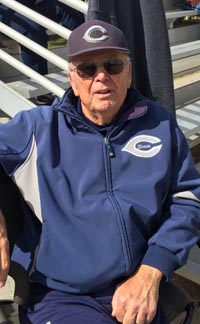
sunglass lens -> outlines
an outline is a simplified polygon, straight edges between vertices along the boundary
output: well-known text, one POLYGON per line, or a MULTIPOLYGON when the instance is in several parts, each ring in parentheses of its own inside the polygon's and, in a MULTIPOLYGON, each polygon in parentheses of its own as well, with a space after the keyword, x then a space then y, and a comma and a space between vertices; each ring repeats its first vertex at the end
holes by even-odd
POLYGON ((103 64, 106 71, 108 73, 112 75, 118 74, 122 72, 124 68, 124 62, 120 59, 112 59, 107 61, 103 64))
POLYGON ((97 68, 96 64, 92 62, 87 62, 89 63, 85 62, 87 63, 82 63, 77 66, 77 72, 80 77, 84 78, 88 78, 94 76, 95 73, 97 68))
POLYGON ((78 74, 81 78, 90 78, 94 76, 97 70, 98 66, 103 66, 106 72, 111 75, 115 75, 120 73, 123 71, 124 67, 124 61, 120 59, 111 59, 99 64, 98 64, 94 62, 86 62, 79 64, 76 68, 76 70, 78 74))

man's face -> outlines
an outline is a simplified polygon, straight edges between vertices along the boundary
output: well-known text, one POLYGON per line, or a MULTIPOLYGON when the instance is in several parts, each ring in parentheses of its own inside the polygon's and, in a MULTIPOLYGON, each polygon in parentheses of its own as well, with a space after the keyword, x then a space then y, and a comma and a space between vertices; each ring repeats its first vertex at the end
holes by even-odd
POLYGON ((124 101, 127 93, 127 89, 130 87, 131 81, 131 63, 125 53, 115 50, 104 50, 106 51, 93 52, 80 55, 71 61, 70 65, 70 71, 68 75, 69 79, 75 95, 80 97, 81 101, 82 109, 83 114, 94 123, 101 125, 109 124, 113 121, 124 101), (94 76, 86 78, 80 77, 76 71, 73 71, 78 65, 86 62, 93 62, 98 64, 97 70, 94 76), (121 59, 124 63, 124 68, 119 74, 109 74, 101 64, 111 59, 121 59))

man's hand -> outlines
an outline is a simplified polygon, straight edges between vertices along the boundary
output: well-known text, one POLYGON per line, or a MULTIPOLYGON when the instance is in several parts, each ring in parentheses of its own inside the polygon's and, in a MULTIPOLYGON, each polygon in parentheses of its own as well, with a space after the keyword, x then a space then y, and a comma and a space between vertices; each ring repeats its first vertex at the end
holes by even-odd
POLYGON ((112 305, 113 310, 111 315, 116 318, 119 322, 125 324, 147 324, 151 323, 156 313, 159 291, 159 287, 163 274, 160 270, 146 265, 141 265, 136 272, 128 279, 117 287, 115 292, 113 296, 112 305))
POLYGON ((10 264, 9 247, 9 241, 8 241, 6 228, 4 218, 2 213, 0 209, 0 288, 4 286, 7 278, 7 276, 9 269, 10 264))

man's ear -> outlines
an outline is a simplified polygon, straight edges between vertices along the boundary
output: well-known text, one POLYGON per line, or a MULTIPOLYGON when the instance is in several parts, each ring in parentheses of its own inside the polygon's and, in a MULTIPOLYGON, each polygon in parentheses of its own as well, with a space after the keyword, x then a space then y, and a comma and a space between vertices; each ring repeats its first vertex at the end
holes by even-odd
POLYGON ((132 64, 133 63, 129 62, 128 77, 128 90, 131 86, 132 80, 132 64))
POLYGON ((73 77, 71 72, 68 72, 67 77, 68 75, 68 79, 75 95, 75 96, 79 96, 79 93, 76 86, 76 83, 73 77))

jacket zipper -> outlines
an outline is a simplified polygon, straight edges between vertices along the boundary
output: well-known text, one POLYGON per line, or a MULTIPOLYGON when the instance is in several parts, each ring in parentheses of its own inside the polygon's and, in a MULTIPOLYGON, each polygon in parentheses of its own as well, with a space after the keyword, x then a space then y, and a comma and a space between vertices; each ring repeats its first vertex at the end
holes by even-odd
POLYGON ((110 143, 107 137, 104 137, 104 141, 109 157, 111 158, 115 157, 114 148, 113 147, 110 143))
MULTIPOLYGON (((109 140, 109 136, 111 133, 111 129, 108 134, 103 139, 106 151, 106 168, 107 172, 106 176, 107 186, 107 190, 108 196, 113 206, 113 207, 116 211, 118 223, 123 236, 122 239, 122 244, 124 252, 124 255, 128 258, 128 262, 125 260, 126 267, 127 273, 130 268, 131 262, 131 256, 130 249, 127 237, 128 237, 125 226, 122 213, 121 214, 121 209, 113 193, 112 186, 111 172, 110 163, 110 158, 114 158, 115 156, 114 148, 113 147, 109 140)), ((101 135, 98 131, 90 126, 85 122, 79 118, 77 116, 76 118, 77 120, 86 126, 95 134, 101 135)), ((68 114, 72 116, 73 115, 68 113, 68 114)))
POLYGON ((130 270, 131 260, 130 245, 129 247, 128 237, 125 224, 121 210, 120 206, 113 193, 112 184, 111 169, 110 162, 111 164, 110 158, 114 158, 115 156, 114 148, 110 142, 108 137, 104 137, 104 142, 106 150, 106 166, 105 170, 107 171, 106 177, 107 181, 107 190, 108 196, 116 212, 116 216, 118 223, 118 225, 122 234, 122 240, 121 240, 124 252, 124 254, 126 257, 125 261, 127 273, 130 270))

